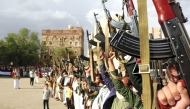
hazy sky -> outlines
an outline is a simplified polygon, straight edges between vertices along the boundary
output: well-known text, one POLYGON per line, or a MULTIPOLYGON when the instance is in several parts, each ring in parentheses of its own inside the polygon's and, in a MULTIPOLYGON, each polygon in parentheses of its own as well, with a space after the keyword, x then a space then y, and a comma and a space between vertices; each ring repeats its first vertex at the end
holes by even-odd
MULTIPOLYGON (((101 2, 101 0, 2 0, 0 4, 0 29, 1 27, 0 34, 0 39, 4 38, 9 32, 18 32, 19 29, 25 27, 32 31, 34 31, 39 32, 39 36, 41 40, 41 30, 44 29, 55 29, 68 28, 68 25, 78 26, 82 26, 84 30, 85 33, 87 29, 91 32, 95 23, 94 19, 93 12, 100 14, 96 17, 100 18, 105 17, 105 15, 101 2)), ((159 27, 159 24, 157 22, 157 15, 154 7, 151 0, 148 0, 148 11, 149 27, 159 27)), ((110 11, 112 15, 115 15, 115 13, 119 13, 121 12, 121 8, 122 0, 107 0, 106 6, 109 11, 110 11)), ((186 17, 190 18, 190 4, 189 0, 178 0, 180 3, 182 7, 184 13, 186 17)), ((185 25, 188 32, 190 31, 190 22, 189 22, 185 24, 185 25)), ((136 7, 137 1, 137 0, 134 0, 135 5, 136 7)), ((85 40, 86 42, 86 33, 85 35, 85 40)), ((128 21, 127 17, 125 21, 128 21)), ((87 48, 86 43, 85 43, 85 48, 86 46, 87 48)), ((86 51, 85 49, 85 53, 86 55, 86 51)))

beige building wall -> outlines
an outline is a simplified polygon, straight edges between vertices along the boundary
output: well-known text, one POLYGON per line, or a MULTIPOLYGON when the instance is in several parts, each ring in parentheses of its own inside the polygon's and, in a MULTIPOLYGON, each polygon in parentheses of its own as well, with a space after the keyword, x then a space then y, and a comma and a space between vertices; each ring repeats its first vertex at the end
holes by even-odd
POLYGON ((41 38, 43 44, 48 48, 45 52, 47 53, 42 54, 43 58, 43 59, 48 60, 48 59, 52 59, 53 48, 55 48, 61 46, 66 47, 73 48, 75 53, 79 55, 84 53, 84 45, 83 40, 84 42, 84 32, 82 28, 83 27, 77 27, 69 25, 68 28, 69 29, 52 30, 42 30, 42 40, 41 38))
POLYGON ((160 39, 164 38, 164 36, 162 32, 161 28, 157 27, 151 27, 153 28, 149 28, 149 33, 152 33, 153 37, 155 38, 153 39, 157 39, 162 38, 160 39))

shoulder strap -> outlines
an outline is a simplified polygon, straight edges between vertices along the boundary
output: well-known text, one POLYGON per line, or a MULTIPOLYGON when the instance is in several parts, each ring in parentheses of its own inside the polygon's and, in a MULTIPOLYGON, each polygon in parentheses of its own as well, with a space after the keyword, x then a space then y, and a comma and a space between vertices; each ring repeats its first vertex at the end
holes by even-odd
POLYGON ((142 80, 143 96, 143 103, 144 109, 151 109, 152 101, 152 95, 151 86, 150 73, 146 73, 149 72, 149 67, 150 55, 149 44, 148 25, 147 8, 147 0, 138 0, 138 4, 139 20, 139 28, 140 44, 140 52, 141 62, 142 66, 139 67, 140 71, 140 72, 144 73, 142 75, 142 80))

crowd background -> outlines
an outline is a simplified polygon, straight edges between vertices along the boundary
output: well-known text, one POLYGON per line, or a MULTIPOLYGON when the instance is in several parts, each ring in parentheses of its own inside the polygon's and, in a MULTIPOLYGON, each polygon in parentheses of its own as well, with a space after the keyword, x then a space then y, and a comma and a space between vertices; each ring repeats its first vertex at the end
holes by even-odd
POLYGON ((31 66, 26 66, 28 67, 22 66, 15 67, 13 66, 14 67, 10 66, 0 66, 0 71, 10 73, 12 72, 14 68, 18 68, 20 72, 20 76, 23 77, 30 77, 29 71, 30 72, 32 70, 37 70, 39 73, 39 77, 41 78, 47 76, 48 73, 50 73, 52 67, 46 67, 48 66, 43 67, 31 66))

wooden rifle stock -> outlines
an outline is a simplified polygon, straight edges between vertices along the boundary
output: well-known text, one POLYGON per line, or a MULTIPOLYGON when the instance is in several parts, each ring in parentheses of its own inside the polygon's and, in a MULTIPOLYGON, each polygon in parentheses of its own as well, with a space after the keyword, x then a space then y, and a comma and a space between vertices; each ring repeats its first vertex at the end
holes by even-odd
POLYGON ((91 34, 88 33, 88 29, 86 32, 87 32, 87 37, 89 48, 90 62, 90 66, 91 72, 90 73, 91 77, 91 81, 94 82, 94 65, 93 62, 94 64, 93 54, 93 50, 91 49, 91 45, 89 43, 89 35, 91 34))

